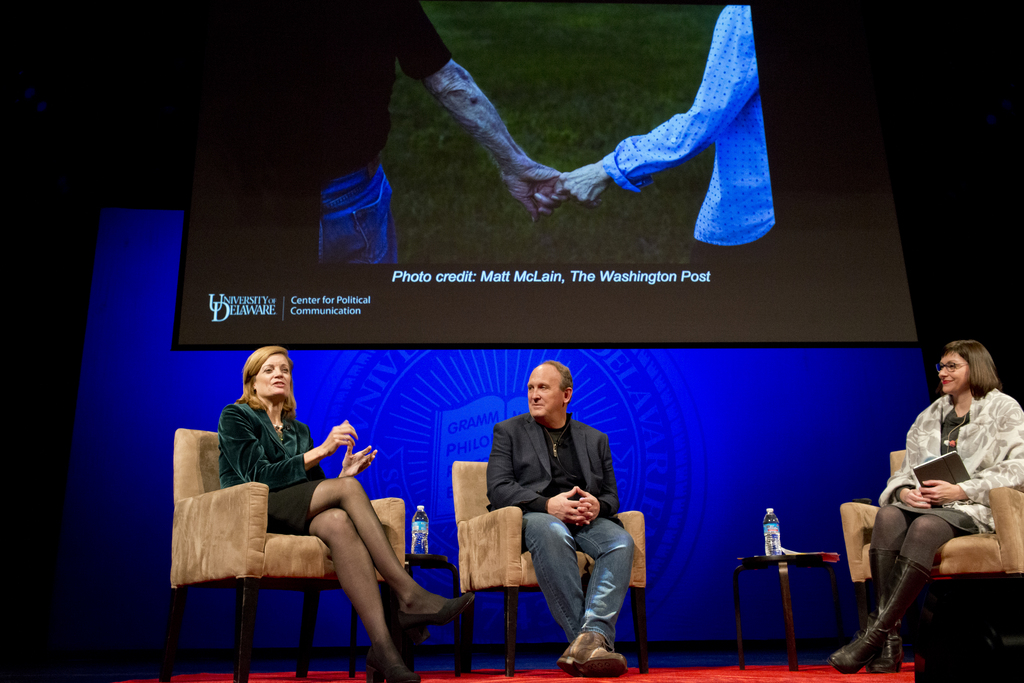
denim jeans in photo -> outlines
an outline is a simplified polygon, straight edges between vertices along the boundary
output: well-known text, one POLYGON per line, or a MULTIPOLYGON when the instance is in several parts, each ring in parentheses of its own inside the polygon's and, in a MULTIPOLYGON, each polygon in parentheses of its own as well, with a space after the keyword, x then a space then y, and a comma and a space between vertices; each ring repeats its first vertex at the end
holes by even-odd
POLYGON ((319 262, 324 263, 397 263, 397 245, 394 221, 390 209, 392 190, 382 168, 378 166, 373 174, 363 169, 330 181, 322 191, 319 250, 319 262))

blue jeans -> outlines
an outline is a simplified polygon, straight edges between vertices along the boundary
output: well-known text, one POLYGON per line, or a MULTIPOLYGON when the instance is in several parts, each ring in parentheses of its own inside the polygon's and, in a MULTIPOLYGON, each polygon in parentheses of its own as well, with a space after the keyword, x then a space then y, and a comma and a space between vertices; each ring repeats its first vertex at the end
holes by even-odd
POLYGON ((382 168, 378 166, 375 172, 362 169, 330 181, 322 191, 319 250, 319 262, 324 263, 397 263, 397 244, 394 221, 390 210, 391 188, 382 168))
POLYGON ((632 537, 615 522, 605 518, 597 518, 588 525, 568 527, 554 516, 545 513, 525 512, 523 518, 524 543, 531 553, 539 584, 553 617, 563 629, 569 643, 582 632, 590 631, 602 634, 611 645, 615 640, 615 626, 630 580, 634 548, 632 537), (577 548, 594 559, 595 564, 585 597, 582 589, 576 556, 577 548))

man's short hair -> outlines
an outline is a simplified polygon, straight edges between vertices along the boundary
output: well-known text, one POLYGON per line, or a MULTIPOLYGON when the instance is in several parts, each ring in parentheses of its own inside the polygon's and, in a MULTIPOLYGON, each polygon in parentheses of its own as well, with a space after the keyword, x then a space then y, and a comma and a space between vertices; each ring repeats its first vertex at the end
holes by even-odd
POLYGON ((547 360, 542 363, 542 365, 550 365, 558 371, 561 377, 560 386, 560 390, 562 391, 573 386, 573 381, 571 372, 567 366, 555 360, 547 360))

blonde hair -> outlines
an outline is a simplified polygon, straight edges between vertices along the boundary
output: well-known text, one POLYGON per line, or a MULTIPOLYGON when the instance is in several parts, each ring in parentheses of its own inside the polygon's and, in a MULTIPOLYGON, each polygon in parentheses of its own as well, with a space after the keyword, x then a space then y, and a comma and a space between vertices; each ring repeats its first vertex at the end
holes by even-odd
MULTIPOLYGON (((254 391, 254 379, 268 359, 274 355, 284 355, 288 362, 289 370, 293 368, 293 363, 284 347, 278 346, 266 346, 258 349, 249 356, 243 368, 243 395, 234 403, 248 405, 255 410, 266 410, 266 406, 254 391)), ((289 394, 282 409, 282 417, 295 420, 296 403, 294 397, 294 388, 291 378, 289 378, 289 394)))

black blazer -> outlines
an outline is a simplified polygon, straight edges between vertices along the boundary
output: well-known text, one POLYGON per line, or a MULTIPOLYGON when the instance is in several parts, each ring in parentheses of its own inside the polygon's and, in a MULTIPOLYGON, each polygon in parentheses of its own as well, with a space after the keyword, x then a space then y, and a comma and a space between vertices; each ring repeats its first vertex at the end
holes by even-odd
MULTIPOLYGON (((487 493, 491 509, 522 505, 543 497, 542 492, 550 483, 552 478, 543 428, 528 414, 523 414, 494 425, 492 448, 487 469, 487 493)), ((602 512, 606 509, 609 516, 618 512, 619 502, 607 435, 578 421, 571 420, 570 425, 573 441, 585 481, 584 489, 602 503, 602 512)))

